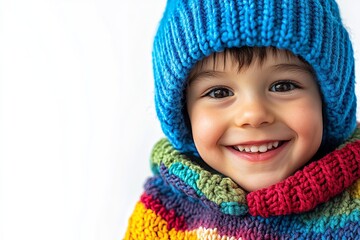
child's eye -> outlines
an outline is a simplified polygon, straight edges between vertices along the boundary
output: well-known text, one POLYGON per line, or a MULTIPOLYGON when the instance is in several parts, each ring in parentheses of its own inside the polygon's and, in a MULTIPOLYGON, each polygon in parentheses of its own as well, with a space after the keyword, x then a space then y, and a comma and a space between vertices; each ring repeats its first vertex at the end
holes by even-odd
POLYGON ((284 92, 291 91, 295 89, 300 88, 297 84, 289 80, 283 80, 285 81, 281 81, 275 82, 275 83, 271 85, 269 90, 273 92, 284 92))
POLYGON ((206 92, 206 96, 208 96, 212 98, 223 98, 231 96, 235 95, 234 94, 234 93, 228 89, 224 88, 217 88, 210 90, 207 94, 206 92))

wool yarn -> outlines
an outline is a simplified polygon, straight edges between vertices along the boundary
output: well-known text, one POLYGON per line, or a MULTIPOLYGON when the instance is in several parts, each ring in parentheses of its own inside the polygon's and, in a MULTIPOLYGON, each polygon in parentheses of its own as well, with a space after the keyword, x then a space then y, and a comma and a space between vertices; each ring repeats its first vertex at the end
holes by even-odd
POLYGON ((168 0, 165 11, 159 25, 153 44, 153 65, 155 84, 155 107, 164 133, 174 147, 181 152, 189 152, 197 155, 189 127, 186 123, 184 92, 188 74, 195 63, 214 52, 219 52, 227 48, 247 46, 254 47, 262 47, 273 46, 280 49, 286 49, 306 60, 314 68, 323 101, 324 131, 322 146, 326 146, 329 151, 333 149, 349 137, 356 127, 356 104, 354 76, 354 62, 352 45, 348 33, 342 23, 337 3, 333 0, 205 0, 168 0))
POLYGON ((145 183, 145 191, 138 202, 130 219, 125 239, 266 239, 360 239, 360 129, 357 129, 350 140, 337 149, 317 161, 313 162, 287 179, 268 188, 248 193, 244 192, 240 187, 229 178, 209 171, 176 150, 172 146, 166 139, 160 141, 154 148, 151 159, 154 176, 145 183))

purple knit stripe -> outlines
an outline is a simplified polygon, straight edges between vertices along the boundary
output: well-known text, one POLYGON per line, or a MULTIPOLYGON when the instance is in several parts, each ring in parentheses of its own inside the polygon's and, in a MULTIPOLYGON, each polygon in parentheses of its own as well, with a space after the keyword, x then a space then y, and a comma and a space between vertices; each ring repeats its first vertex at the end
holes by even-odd
MULTIPOLYGON (((268 224, 266 219, 253 217, 249 215, 243 217, 227 215, 213 209, 201 203, 202 200, 190 197, 168 185, 159 177, 153 177, 148 180, 145 186, 146 193, 155 199, 159 199, 163 206, 168 210, 174 209, 178 217, 184 216, 186 224, 188 227, 188 231, 194 230, 199 228, 212 229, 217 228, 218 234, 221 236, 234 236, 235 238, 244 237, 248 239, 260 238, 265 239, 276 239, 280 237, 277 228, 268 224)), ((182 180, 177 180, 178 184, 182 180)))
POLYGON ((184 192, 187 195, 194 198, 199 198, 198 194, 196 192, 192 187, 188 185, 178 177, 172 174, 170 174, 168 169, 162 162, 159 167, 159 170, 160 174, 165 181, 166 181, 168 185, 174 186, 175 188, 180 190, 184 192))
MULTIPOLYGON (((207 199, 204 195, 200 197, 197 195, 196 191, 175 175, 171 175, 162 163, 160 166, 160 173, 164 179, 167 179, 165 184, 163 179, 155 177, 149 179, 145 185, 145 191, 147 194, 159 199, 163 204, 166 209, 171 209, 178 208, 180 199, 185 205, 187 201, 195 202, 211 212, 220 212, 219 206, 215 203, 207 199), (181 193, 178 189, 182 189, 181 193), (176 188, 172 187, 176 185, 176 188), (170 200, 169 198, 174 198, 170 200)), ((178 215, 182 216, 182 215, 186 216, 189 212, 186 208, 184 209, 178 209, 178 215)))
POLYGON ((186 184, 183 180, 178 177, 174 175, 169 173, 168 168, 163 164, 161 164, 159 168, 160 173, 165 180, 170 186, 174 186, 182 191, 188 196, 193 198, 198 199, 204 204, 210 208, 216 211, 220 211, 220 207, 215 203, 206 198, 205 195, 203 195, 199 196, 197 192, 190 186, 186 184))

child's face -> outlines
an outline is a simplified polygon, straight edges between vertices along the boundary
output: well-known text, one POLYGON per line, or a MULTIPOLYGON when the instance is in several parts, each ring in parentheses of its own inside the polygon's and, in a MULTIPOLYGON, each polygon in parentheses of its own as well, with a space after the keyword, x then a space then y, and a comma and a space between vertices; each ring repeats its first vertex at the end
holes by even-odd
POLYGON ((224 54, 218 54, 215 66, 211 55, 200 69, 195 69, 191 74, 195 76, 187 87, 187 108, 191 124, 193 138, 196 147, 203 160, 214 169, 232 179, 247 191, 252 191, 269 186, 285 179, 309 161, 317 151, 322 141, 323 126, 321 97, 313 75, 308 66, 296 57, 290 57, 280 50, 276 55, 269 53, 261 65, 255 59, 248 67, 244 67, 239 71, 237 65, 228 53, 224 67, 224 54))

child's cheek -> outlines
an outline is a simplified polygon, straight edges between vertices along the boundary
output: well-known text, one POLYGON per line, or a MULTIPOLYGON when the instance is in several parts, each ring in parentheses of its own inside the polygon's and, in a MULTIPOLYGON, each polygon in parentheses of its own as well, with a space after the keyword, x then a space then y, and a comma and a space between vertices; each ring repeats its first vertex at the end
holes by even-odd
POLYGON ((205 150, 206 151, 211 151, 216 145, 218 141, 221 137, 223 133, 224 129, 224 123, 223 125, 224 118, 215 111, 207 110, 203 108, 199 108, 197 112, 195 108, 193 114, 190 119, 191 121, 192 131, 195 144, 199 151, 205 150))
POLYGON ((307 142, 305 141, 311 142, 315 145, 320 144, 322 137, 323 130, 322 107, 320 99, 313 97, 309 97, 301 100, 292 105, 287 107, 284 115, 286 119, 287 124, 295 131, 297 136, 300 141, 307 142))

